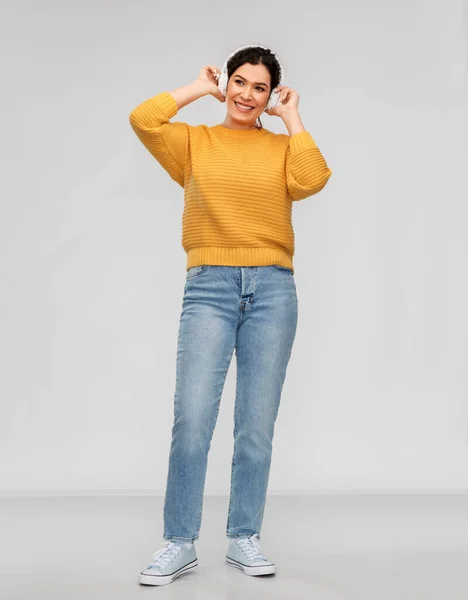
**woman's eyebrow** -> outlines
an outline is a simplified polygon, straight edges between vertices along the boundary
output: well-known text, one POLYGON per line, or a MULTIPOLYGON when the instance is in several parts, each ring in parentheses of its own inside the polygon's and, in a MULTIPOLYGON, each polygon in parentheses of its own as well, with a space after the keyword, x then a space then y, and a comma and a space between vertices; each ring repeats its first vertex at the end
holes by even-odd
MULTIPOLYGON (((267 87, 269 87, 268 84, 267 84, 263 82, 255 82, 255 83, 263 85, 267 87)), ((238 77, 246 81, 247 81, 244 77, 240 75, 235 75, 238 77)))

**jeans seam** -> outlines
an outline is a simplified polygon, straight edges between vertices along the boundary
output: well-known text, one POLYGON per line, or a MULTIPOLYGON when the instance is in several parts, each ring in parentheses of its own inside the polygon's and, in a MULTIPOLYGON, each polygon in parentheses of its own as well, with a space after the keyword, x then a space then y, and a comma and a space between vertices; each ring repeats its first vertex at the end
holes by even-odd
MULTIPOLYGON (((219 413, 221 397, 222 395, 223 389, 221 389, 218 399, 217 406, 216 415, 213 421, 212 429, 211 431, 210 440, 212 439, 219 413)), ((230 357, 222 379, 223 383, 221 387, 223 388, 229 368, 231 362, 232 356, 235 347, 235 343, 231 350, 230 357)), ((197 531, 199 531, 201 527, 202 516, 203 500, 203 494, 202 499, 200 505, 199 515, 198 520, 197 531)), ((205 478, 206 476, 206 469, 205 471, 205 478)))
MULTIPOLYGON (((235 463, 236 447, 237 437, 236 439, 237 431, 237 410, 238 406, 237 397, 236 393, 235 403, 234 418, 234 434, 233 453, 231 469, 230 499, 229 503, 228 512, 227 526, 227 530, 229 530, 231 515, 231 510, 233 494, 234 473, 235 469, 235 463)), ((238 390, 239 380, 239 370, 240 369, 236 368, 236 390, 238 390)), ((236 360, 237 362, 237 355, 236 360)))

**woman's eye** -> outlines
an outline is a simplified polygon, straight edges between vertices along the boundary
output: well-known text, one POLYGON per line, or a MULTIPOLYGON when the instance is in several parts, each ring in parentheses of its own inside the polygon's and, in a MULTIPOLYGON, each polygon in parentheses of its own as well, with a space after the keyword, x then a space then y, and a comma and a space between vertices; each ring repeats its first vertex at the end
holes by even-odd
MULTIPOLYGON (((259 91, 264 91, 264 88, 262 88, 259 86, 257 86, 257 89, 261 90, 259 91)), ((236 83, 244 83, 240 80, 236 80, 236 83)))

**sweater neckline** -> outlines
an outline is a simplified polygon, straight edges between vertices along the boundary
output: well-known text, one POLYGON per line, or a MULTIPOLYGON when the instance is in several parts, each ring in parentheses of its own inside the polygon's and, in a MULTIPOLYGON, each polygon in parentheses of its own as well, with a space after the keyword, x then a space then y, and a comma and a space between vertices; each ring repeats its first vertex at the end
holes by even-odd
POLYGON ((267 130, 263 127, 264 128, 240 129, 236 129, 228 128, 220 124, 219 124, 212 127, 212 129, 229 135, 233 135, 241 137, 245 137, 254 136, 258 135, 267 130))

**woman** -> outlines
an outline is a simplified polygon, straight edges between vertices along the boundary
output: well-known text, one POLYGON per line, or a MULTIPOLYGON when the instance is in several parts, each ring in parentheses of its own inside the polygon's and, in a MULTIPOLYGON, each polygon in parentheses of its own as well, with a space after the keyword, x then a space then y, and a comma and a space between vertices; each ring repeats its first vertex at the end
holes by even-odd
POLYGON ((173 180, 183 187, 185 200, 182 221, 182 245, 187 254, 186 277, 179 330, 174 417, 164 509, 164 538, 167 542, 153 556, 153 562, 140 573, 139 583, 157 585, 171 583, 176 577, 198 565, 194 542, 199 536, 208 453, 218 413, 222 391, 232 355, 236 350, 237 378, 231 488, 226 532, 229 542, 225 561, 252 576, 275 573, 275 564, 263 555, 259 543, 269 476, 275 421, 297 326, 298 306, 293 266, 294 236, 291 217, 292 204, 320 192, 332 174, 310 133, 305 130, 298 111, 299 93, 281 84, 282 68, 273 52, 260 46, 243 46, 228 57, 222 71, 211 65, 205 66, 192 84, 151 97, 132 111, 129 118, 136 135, 173 180), (224 123, 211 126, 168 121, 184 106, 208 93, 227 105, 224 123), (283 119, 289 134, 276 134, 264 128, 259 118, 263 111, 283 119), (220 85, 224 75, 227 87, 220 85))

